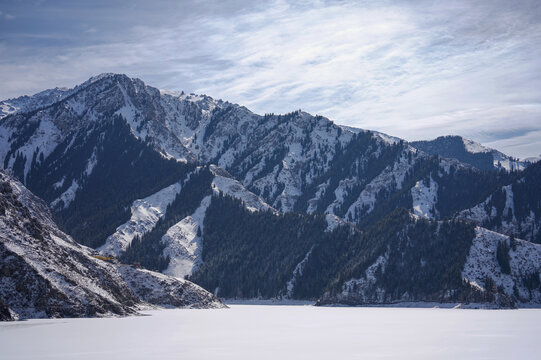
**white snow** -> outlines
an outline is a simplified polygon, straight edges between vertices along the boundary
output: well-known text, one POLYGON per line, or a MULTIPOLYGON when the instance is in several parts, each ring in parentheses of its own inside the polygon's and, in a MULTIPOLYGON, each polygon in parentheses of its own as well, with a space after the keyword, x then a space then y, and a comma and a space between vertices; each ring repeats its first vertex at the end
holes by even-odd
POLYGON ((94 168, 97 164, 97 149, 95 148, 92 153, 92 154, 87 163, 87 165, 84 174, 87 176, 89 176, 92 172, 94 168))
POLYGON ((234 179, 220 175, 214 166, 210 166, 215 176, 211 185, 214 192, 215 193, 223 192, 222 193, 241 200, 247 209, 253 212, 258 211, 275 210, 263 200, 259 197, 245 188, 241 183, 234 179))
POLYGON ((9 101, 4 101, 0 103, 0 118, 2 118, 19 110, 19 107, 16 106, 11 104, 9 101))
POLYGON ((486 147, 478 143, 471 140, 462 138, 464 144, 467 151, 471 153, 491 153, 493 156, 493 163, 494 167, 499 168, 500 166, 504 169, 508 171, 517 170, 523 170, 527 167, 528 163, 525 161, 521 161, 517 159, 514 159, 504 154, 499 151, 486 147))
POLYGON ((76 193, 79 187, 79 185, 76 180, 72 180, 72 183, 68 189, 61 194, 58 198, 51 202, 51 207, 55 207, 60 204, 61 200, 63 203, 63 208, 67 208, 71 202, 75 199, 76 193))
POLYGON ((433 180, 432 176, 430 176, 430 185, 427 187, 424 180, 417 181, 415 185, 411 190, 411 194, 413 199, 413 210, 414 214, 426 218, 431 219, 438 218, 438 212, 435 207, 437 200, 437 196, 438 186, 437 182, 433 180))
POLYGON ((494 167, 499 168, 500 166, 504 169, 508 171, 519 170, 523 170, 530 164, 525 161, 521 161, 517 159, 516 160, 498 151, 494 150, 493 152, 494 162, 493 160, 494 167))
POLYGON ((318 201, 322 196, 326 190, 329 186, 329 184, 330 180, 328 180, 324 183, 320 184, 317 186, 318 190, 316 192, 314 197, 309 200, 308 199, 308 204, 307 213, 309 214, 313 214, 317 209, 317 205, 318 201))
POLYGON ((288 359, 413 359, 417 360, 480 359, 504 360, 513 359, 537 359, 539 355, 538 339, 541 321, 541 309, 503 310, 498 311, 426 308, 359 308, 270 305, 231 305, 228 310, 162 310, 145 312, 148 316, 136 316, 119 318, 36 320, 0 324, 0 347, 3 358, 12 360, 33 359, 113 359, 117 360, 162 359, 214 359, 233 360, 256 359, 265 360, 288 359))
POLYGON ((202 262, 202 238, 197 235, 198 229, 203 232, 203 223, 206 211, 211 201, 211 196, 206 196, 192 215, 186 217, 176 224, 169 228, 161 240, 165 247, 162 255, 170 257, 170 262, 168 268, 162 273, 180 278, 190 275, 199 267, 202 262))
MULTIPOLYGON (((516 240, 516 250, 510 250, 510 260, 511 274, 505 274, 501 273, 500 266, 496 258, 497 246, 500 241, 505 242, 509 245, 509 237, 480 227, 475 227, 476 237, 475 237, 462 273, 462 277, 473 285, 484 289, 484 281, 486 276, 490 276, 494 281, 497 286, 503 286, 506 294, 513 295, 513 286, 516 285, 521 296, 526 299, 530 296, 522 281, 522 277, 531 273, 541 271, 541 245, 522 240, 516 240)), ((534 302, 541 303, 541 294, 538 292, 532 292, 534 302)))
MULTIPOLYGON (((63 140, 62 137, 61 132, 55 125, 52 120, 45 115, 40 116, 40 111, 28 121, 36 121, 40 120, 39 126, 26 143, 17 149, 17 152, 26 157, 24 172, 25 179, 29 171, 34 153, 39 147, 39 153, 43 154, 45 158, 50 155, 59 143, 63 140)), ((0 131, 0 138, 4 138, 3 145, 0 145, 0 156, 5 157, 9 144, 8 139, 13 130, 2 127, 0 131)), ((8 165, 8 168, 12 168, 15 159, 12 157, 8 165)), ((11 142, 16 141, 13 138, 11 142)))
POLYGON ((386 143, 392 145, 399 143, 402 139, 392 136, 376 131, 372 131, 374 134, 374 136, 379 138, 385 142, 386 143))
POLYGON ((347 224, 344 220, 335 215, 331 214, 326 214, 325 217, 326 220, 328 225, 325 231, 326 232, 331 232, 339 226, 347 224))
POLYGON ((130 127, 132 132, 135 136, 142 139, 145 134, 137 131, 138 125, 136 121, 138 113, 137 109, 135 107, 130 100, 130 98, 123 87, 119 85, 119 88, 123 96, 124 100, 124 105, 114 113, 120 115, 124 118, 130 127))
POLYGON ((470 139, 462 138, 462 140, 464 144, 466 150, 471 153, 483 153, 490 152, 493 150, 482 145, 481 144, 471 140, 470 139))
POLYGON ((344 202, 344 198, 353 186, 354 187, 358 182, 358 179, 356 177, 340 180, 338 185, 336 189, 334 190, 335 200, 329 205, 325 211, 326 214, 334 214, 334 208, 338 206, 344 202))
POLYGON ((102 254, 118 256, 126 249, 136 236, 141 236, 153 229, 160 218, 164 216, 168 205, 173 202, 176 196, 181 190, 181 184, 175 183, 146 198, 134 201, 131 207, 131 216, 130 220, 116 229, 116 232, 108 237, 105 244, 98 249, 102 254))
MULTIPOLYGON (((203 228, 203 224, 206 211, 211 201, 211 197, 207 196, 201 201, 200 205, 193 214, 184 218, 176 224, 169 228, 161 240, 165 245, 164 256, 169 256, 170 260, 168 268, 162 273, 177 277, 182 278, 193 273, 201 264, 202 239, 197 235, 198 229, 202 234, 203 228)), ((222 193, 241 200, 246 208, 250 211, 264 211, 269 210, 275 213, 278 212, 256 195, 246 189, 242 184, 235 180, 226 176, 228 174, 222 169, 214 165, 209 167, 215 176, 211 184, 212 189, 214 194, 222 193)))
POLYGON ((57 182, 53 184, 53 187, 55 190, 61 188, 63 185, 65 180, 65 176, 63 176, 62 179, 57 182))

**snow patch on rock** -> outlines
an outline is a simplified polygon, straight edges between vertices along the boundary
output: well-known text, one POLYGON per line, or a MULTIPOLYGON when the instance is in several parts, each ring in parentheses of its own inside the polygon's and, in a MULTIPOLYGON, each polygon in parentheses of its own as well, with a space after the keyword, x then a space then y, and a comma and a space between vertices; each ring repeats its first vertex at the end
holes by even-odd
POLYGON ((116 229, 116 232, 108 237, 105 244, 98 249, 102 254, 118 256, 126 250, 136 236, 140 237, 154 228, 159 219, 164 216, 168 205, 172 203, 177 195, 181 191, 181 187, 180 183, 175 183, 146 198, 135 200, 131 207, 131 216, 130 220, 116 229))
POLYGON ((61 204, 63 208, 67 208, 71 202, 75 199, 76 193, 79 188, 79 184, 76 180, 72 180, 72 183, 68 189, 61 194, 58 198, 51 202, 51 207, 55 208, 61 204))
POLYGON ((437 182, 432 179, 432 176, 430 176, 429 181, 429 186, 426 185, 424 180, 421 180, 416 183, 415 186, 411 188, 411 193, 413 200, 413 204, 412 208, 415 215, 430 219, 438 218, 438 212, 435 207, 437 200, 437 196, 438 186, 437 182))
POLYGON ((493 150, 482 145, 481 144, 471 140, 470 139, 462 138, 462 140, 464 144, 466 150, 471 153, 483 153, 490 152, 493 150))
POLYGON ((216 167, 210 167, 215 176, 211 185, 214 193, 222 193, 241 200, 246 208, 251 211, 265 211, 270 210, 275 211, 274 209, 258 196, 246 189, 241 183, 234 179, 221 175, 216 171, 216 167))
POLYGON ((330 214, 326 214, 325 217, 326 220, 328 225, 325 231, 326 232, 331 232, 340 226, 345 225, 348 223, 336 215, 330 214))
POLYGON ((206 211, 211 201, 211 196, 206 196, 192 215, 186 217, 167 230, 166 234, 162 237, 161 241, 165 246, 162 254, 170 259, 169 266, 163 273, 174 277, 183 278, 191 274, 198 269, 202 262, 202 248, 203 244, 201 235, 203 231, 203 224, 206 211))

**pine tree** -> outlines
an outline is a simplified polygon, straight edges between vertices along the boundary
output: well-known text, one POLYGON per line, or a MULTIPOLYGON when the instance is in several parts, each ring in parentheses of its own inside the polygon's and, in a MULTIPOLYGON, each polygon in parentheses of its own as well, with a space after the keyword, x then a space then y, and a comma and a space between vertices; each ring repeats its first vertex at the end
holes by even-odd
POLYGON ((500 241, 498 244, 496 257, 501 269, 502 273, 506 274, 510 274, 511 273, 510 264, 509 247, 505 241, 500 241))

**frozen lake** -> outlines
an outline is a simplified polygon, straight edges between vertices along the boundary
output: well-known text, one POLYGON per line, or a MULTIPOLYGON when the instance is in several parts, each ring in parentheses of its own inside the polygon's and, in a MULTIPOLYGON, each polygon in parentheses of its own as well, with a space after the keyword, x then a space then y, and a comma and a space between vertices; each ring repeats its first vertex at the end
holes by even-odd
POLYGON ((0 359, 257 359, 539 359, 541 351, 539 336, 541 332, 541 309, 505 310, 479 310, 404 308, 360 308, 256 305, 231 305, 229 310, 166 310, 145 312, 150 316, 136 316, 124 318, 35 320, 20 322, 0 323, 0 359))

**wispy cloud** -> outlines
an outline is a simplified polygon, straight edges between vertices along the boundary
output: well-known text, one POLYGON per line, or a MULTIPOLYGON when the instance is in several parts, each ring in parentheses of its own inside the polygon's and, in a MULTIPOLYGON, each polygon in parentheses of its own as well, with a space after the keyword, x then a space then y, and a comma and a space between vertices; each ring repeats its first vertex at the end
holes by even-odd
POLYGON ((12 14, 2 12, 1 10, 0 12, 0 19, 9 20, 11 20, 15 18, 12 14))
POLYGON ((173 2, 167 2, 166 11, 178 15, 178 22, 170 14, 159 22, 160 7, 145 10, 150 18, 142 21, 141 8, 111 10, 124 12, 134 20, 132 26, 113 27, 84 18, 85 26, 79 26, 81 34, 69 32, 80 43, 66 47, 52 46, 11 46, 13 42, 1 44, 0 76, 3 82, 0 96, 4 98, 57 85, 73 85, 99 72, 112 71, 139 77, 153 85, 165 89, 201 92, 245 105, 257 112, 287 112, 298 108, 327 116, 338 123, 377 130, 408 139, 430 138, 446 134, 460 134, 488 144, 517 157, 538 155, 541 150, 541 10, 535 1, 506 2, 492 1, 467 2, 401 1, 365 2, 298 2, 276 1, 247 9, 242 1, 232 1, 220 8, 206 9, 204 3, 175 8, 173 2))

